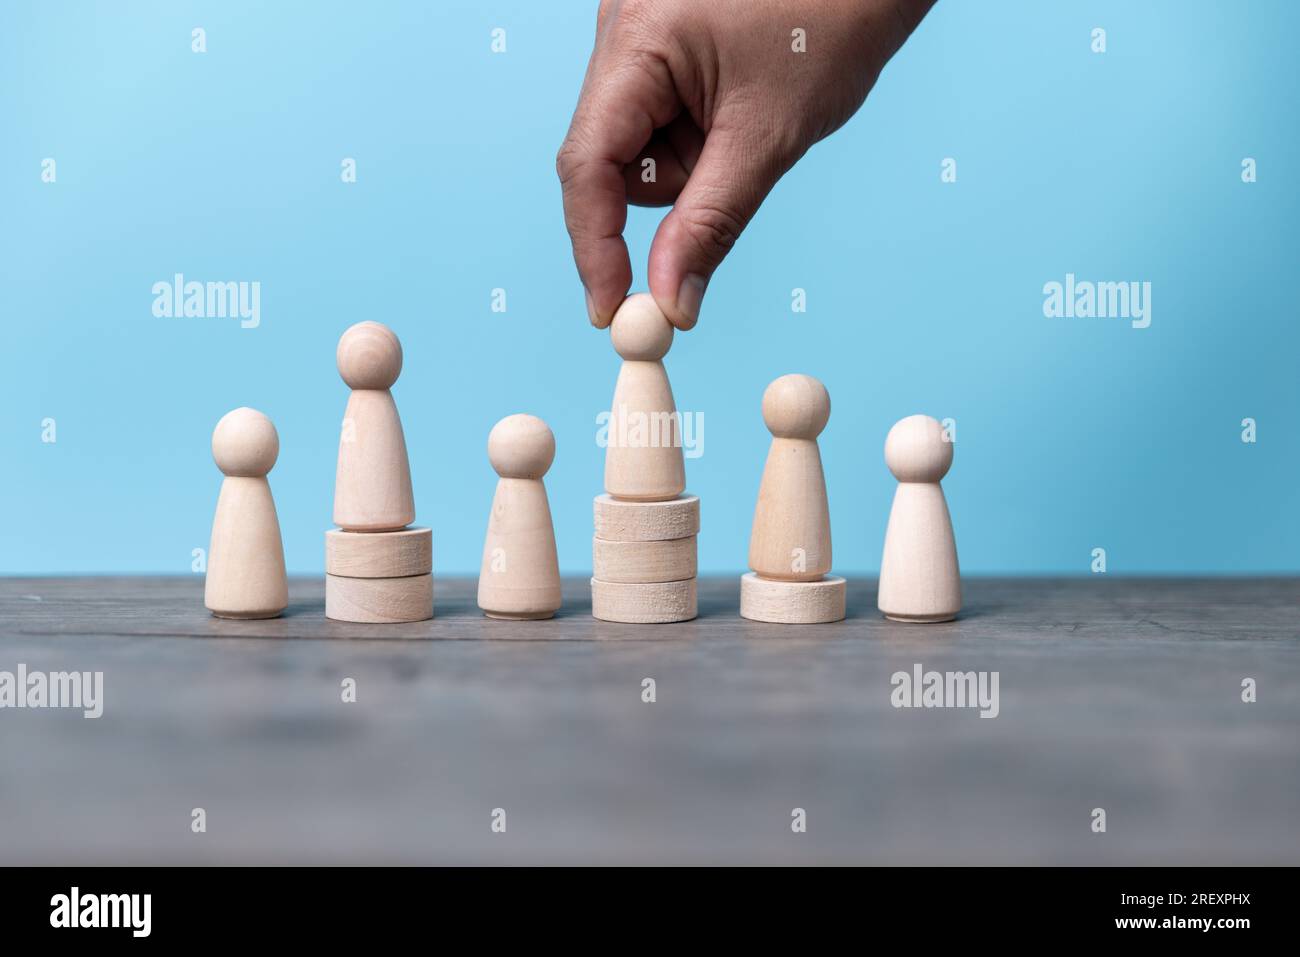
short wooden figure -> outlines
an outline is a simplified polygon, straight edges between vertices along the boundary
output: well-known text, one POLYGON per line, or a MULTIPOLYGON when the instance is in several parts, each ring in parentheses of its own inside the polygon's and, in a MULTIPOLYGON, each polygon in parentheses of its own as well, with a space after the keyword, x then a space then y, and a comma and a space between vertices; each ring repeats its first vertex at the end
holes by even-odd
POLYGON ((515 414, 498 421, 488 438, 488 459, 500 477, 493 500, 484 547, 478 589, 478 603, 488 617, 507 619, 543 619, 552 617, 561 605, 561 585, 552 519, 543 478, 555 458, 555 439, 546 423, 533 415, 515 414))
POLYGON ((925 415, 914 415, 897 422, 889 432, 885 444, 885 462, 899 483, 893 502, 886 533, 879 580, 878 607, 887 618, 909 622, 942 622, 955 618, 961 606, 960 576, 952 523, 940 482, 953 462, 953 447, 939 422, 925 415))
POLYGON ((265 415, 250 408, 238 408, 226 414, 218 423, 212 436, 212 453, 217 466, 224 474, 211 534, 205 584, 205 606, 218 618, 261 619, 278 617, 288 605, 287 581, 280 527, 267 475, 278 458, 279 442, 275 427, 265 415))

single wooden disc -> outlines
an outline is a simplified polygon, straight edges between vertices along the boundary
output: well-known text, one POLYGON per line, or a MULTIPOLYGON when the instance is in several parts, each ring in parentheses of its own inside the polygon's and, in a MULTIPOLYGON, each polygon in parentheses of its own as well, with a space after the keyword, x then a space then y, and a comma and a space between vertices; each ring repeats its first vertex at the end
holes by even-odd
POLYGON ((694 495, 684 495, 666 501, 650 502, 639 502, 617 499, 606 493, 596 497, 594 501, 594 515, 595 537, 611 542, 635 542, 673 540, 697 535, 700 529, 700 499, 694 495))
POLYGON ((607 541, 598 537, 593 539, 593 577, 601 581, 613 583, 644 583, 682 581, 697 577, 697 537, 693 536, 659 541, 637 541, 629 542, 607 541))
POLYGON ((697 601, 696 580, 692 578, 684 581, 653 583, 614 583, 592 578, 592 613, 595 618, 607 621, 638 624, 679 622, 694 619, 697 615, 697 601))
POLYGON ((326 617, 335 620, 362 623, 389 623, 423 621, 433 617, 433 576, 429 574, 394 578, 353 578, 326 574, 326 617))
POLYGON ((380 532, 360 532, 332 529, 325 533, 326 555, 326 573, 337 576, 361 578, 393 578, 429 574, 432 570, 432 530, 424 527, 412 527, 396 531, 380 532))
POLYGON ((748 620, 792 624, 828 623, 843 620, 846 614, 846 581, 843 577, 829 576, 819 581, 801 582, 768 580, 750 572, 741 577, 740 615, 748 620))

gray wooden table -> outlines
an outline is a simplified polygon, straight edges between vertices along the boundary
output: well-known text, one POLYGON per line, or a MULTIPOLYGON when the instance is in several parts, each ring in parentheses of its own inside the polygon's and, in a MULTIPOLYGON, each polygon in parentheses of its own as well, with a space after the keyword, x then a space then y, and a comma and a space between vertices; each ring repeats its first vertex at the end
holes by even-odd
POLYGON ((485 621, 474 605, 474 581, 438 580, 435 621, 401 626, 357 626, 325 621, 321 580, 293 581, 289 614, 271 622, 219 622, 204 612, 200 578, 0 579, 0 671, 103 671, 105 713, 96 721, 71 710, 0 709, 0 863, 424 863, 645 862, 1106 864, 1300 863, 1300 580, 1289 579, 1139 580, 1098 577, 1076 580, 967 580, 967 608, 958 622, 929 626, 886 623, 874 610, 874 581, 850 581, 848 621, 829 626, 763 626, 737 618, 738 578, 701 581, 701 618, 681 625, 621 626, 593 621, 585 580, 566 581, 566 607, 553 622, 485 621), (970 709, 897 709, 891 703, 893 673, 923 669, 999 673, 999 715, 987 721, 970 709), (1093 808, 1106 809, 1106 832, 1092 833, 1093 808), (807 833, 790 828, 795 807, 806 810, 807 833), (1245 678, 1257 682, 1257 702, 1241 701, 1245 678), (206 813, 206 833, 191 831, 194 808, 206 813), (505 810, 506 832, 492 832, 493 809, 505 810), (655 679, 656 701, 642 702, 645 678, 655 679), (356 703, 342 701, 347 678, 356 680, 356 703))

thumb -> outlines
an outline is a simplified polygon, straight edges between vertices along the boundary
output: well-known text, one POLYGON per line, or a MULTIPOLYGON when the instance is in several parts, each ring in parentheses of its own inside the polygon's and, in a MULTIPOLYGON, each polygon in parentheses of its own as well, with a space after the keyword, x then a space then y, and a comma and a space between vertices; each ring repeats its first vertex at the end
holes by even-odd
POLYGON ((666 317, 679 329, 688 330, 696 324, 707 283, 776 182, 790 166, 774 147, 756 142, 753 132, 716 126, 709 133, 698 160, 673 207, 658 228, 649 256, 648 281, 651 293, 666 317))

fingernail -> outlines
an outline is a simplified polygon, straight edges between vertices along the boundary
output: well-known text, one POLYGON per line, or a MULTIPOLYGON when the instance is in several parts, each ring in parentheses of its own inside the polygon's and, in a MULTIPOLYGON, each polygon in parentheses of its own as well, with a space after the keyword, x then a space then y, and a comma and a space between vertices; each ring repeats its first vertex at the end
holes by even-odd
POLYGON ((598 318, 593 299, 590 292, 584 288, 584 291, 586 300, 586 304, 589 320, 593 326, 598 326, 598 318))
POLYGON ((698 319, 703 297, 706 289, 708 280, 700 275, 691 273, 684 278, 679 288, 676 300, 676 305, 679 313, 690 325, 694 325, 698 319))

